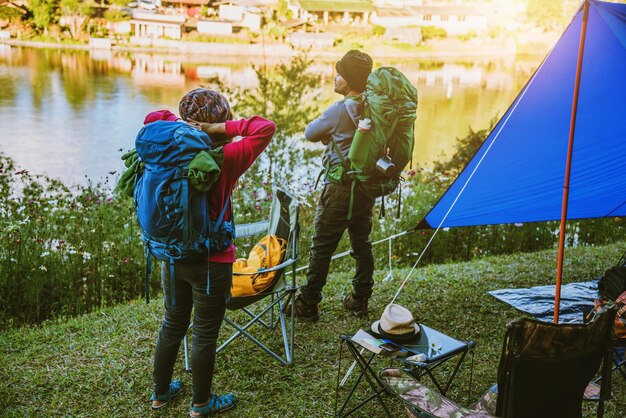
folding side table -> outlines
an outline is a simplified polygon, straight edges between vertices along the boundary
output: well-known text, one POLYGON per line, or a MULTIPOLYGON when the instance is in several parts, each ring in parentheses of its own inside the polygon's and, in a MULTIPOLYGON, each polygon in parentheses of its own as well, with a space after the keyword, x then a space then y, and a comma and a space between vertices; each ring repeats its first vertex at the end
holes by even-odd
POLYGON ((406 357, 399 358, 410 372, 418 381, 424 376, 428 376, 441 394, 445 396, 460 368, 467 354, 475 345, 475 341, 460 341, 427 326, 420 324, 420 339, 414 344, 408 343, 403 346, 411 352, 422 354, 424 358, 422 361, 410 360, 406 357), (456 356, 458 356, 453 370, 447 377, 447 381, 441 382, 433 373, 433 371, 456 356))
POLYGON ((475 346, 475 342, 457 340, 420 323, 420 334, 413 340, 401 346, 410 352, 408 357, 400 357, 387 354, 383 355, 378 355, 355 342, 350 335, 341 335, 340 340, 340 363, 338 367, 338 373, 335 404, 335 417, 347 417, 362 407, 373 399, 377 399, 388 417, 392 417, 388 407, 383 398, 386 389, 376 372, 372 370, 372 365, 375 359, 385 357, 404 363, 406 369, 417 379, 428 376, 443 396, 447 393, 469 350, 475 346), (338 405, 341 370, 341 350, 344 344, 347 348, 349 353, 354 362, 344 378, 344 382, 356 364, 359 372, 354 384, 338 410, 338 405), (359 385, 364 379, 367 383, 371 394, 351 409, 347 410, 348 404, 359 385), (452 371, 443 382, 432 372, 453 358, 457 360, 452 371))

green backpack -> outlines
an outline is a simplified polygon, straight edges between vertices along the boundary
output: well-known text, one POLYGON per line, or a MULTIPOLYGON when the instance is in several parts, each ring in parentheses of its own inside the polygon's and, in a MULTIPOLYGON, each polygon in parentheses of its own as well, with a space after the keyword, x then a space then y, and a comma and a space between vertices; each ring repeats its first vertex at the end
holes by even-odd
MULTIPOLYGON (((356 188, 372 198, 383 197, 396 190, 401 180, 400 174, 412 158, 414 143, 414 126, 417 108, 417 91, 402 72, 392 67, 380 67, 369 75, 365 92, 360 96, 365 105, 363 119, 371 119, 371 128, 367 131, 356 130, 349 154, 349 161, 341 160, 347 171, 347 180, 351 186, 351 195, 348 219, 351 219, 354 192, 356 188)), ((384 214, 384 197, 383 199, 382 213, 384 214)))

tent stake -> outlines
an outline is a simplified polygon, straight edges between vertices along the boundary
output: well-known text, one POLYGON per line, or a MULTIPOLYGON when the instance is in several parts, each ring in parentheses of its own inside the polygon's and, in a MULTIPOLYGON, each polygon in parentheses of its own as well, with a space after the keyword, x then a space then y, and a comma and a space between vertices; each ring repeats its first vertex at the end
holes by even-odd
POLYGON ((558 323, 559 319, 560 298, 562 277, 565 237, 569 192, 569 187, 573 146, 577 112, 578 100, 583 58, 589 8, 589 1, 584 1, 580 40, 574 90, 569 134, 568 145, 563 194, 558 249, 554 312, 554 323, 558 323))

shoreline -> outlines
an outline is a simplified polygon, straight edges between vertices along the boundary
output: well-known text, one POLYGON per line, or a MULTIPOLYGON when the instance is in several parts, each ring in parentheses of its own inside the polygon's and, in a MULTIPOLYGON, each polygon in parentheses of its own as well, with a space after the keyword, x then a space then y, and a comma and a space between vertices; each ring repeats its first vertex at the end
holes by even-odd
MULTIPOLYGON (((234 57, 271 57, 277 59, 290 58, 296 55, 300 51, 287 44, 237 44, 213 43, 155 40, 156 45, 147 46, 127 45, 113 45, 109 48, 103 49, 96 49, 87 44, 69 44, 50 42, 11 39, 7 40, 0 40, 0 44, 19 47, 46 49, 61 49, 91 51, 98 53, 110 53, 123 52, 161 54, 190 55, 201 57, 229 56, 234 57)), ((436 51, 395 51, 389 47, 373 48, 369 53, 374 59, 441 60, 479 60, 510 59, 519 55, 514 48, 503 48, 491 46, 480 48, 474 46, 463 51, 440 50, 436 51)), ((347 51, 334 49, 309 49, 308 55, 312 58, 318 58, 331 60, 340 58, 347 51)))

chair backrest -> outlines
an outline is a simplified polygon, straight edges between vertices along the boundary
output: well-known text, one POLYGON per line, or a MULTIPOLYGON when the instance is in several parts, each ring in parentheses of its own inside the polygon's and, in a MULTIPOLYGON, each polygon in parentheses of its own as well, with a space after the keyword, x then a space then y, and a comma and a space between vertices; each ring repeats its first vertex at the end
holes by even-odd
MULTIPOLYGON (((283 259, 283 262, 287 260, 297 260, 298 256, 299 222, 299 207, 297 199, 281 189, 277 189, 275 195, 270 213, 268 233, 286 240, 287 245, 283 259)), ((263 293, 280 290, 286 286, 285 275, 285 269, 281 269, 277 273, 273 286, 263 293)), ((295 272, 292 278, 293 284, 295 287, 295 272)))
MULTIPOLYGON (((517 417, 560 417, 565 418, 582 416, 582 403, 584 390, 597 371, 603 359, 607 355, 615 313, 615 308, 609 308, 599 313, 593 321, 587 324, 553 324, 530 319, 519 319, 510 323, 507 327, 498 373, 498 397, 496 411, 497 416, 506 418, 517 417)), ((603 380, 603 385, 611 382, 603 380)))
POLYGON ((297 260, 298 254, 298 223, 299 212, 297 199, 281 189, 277 189, 274 198, 270 212, 268 231, 269 234, 275 235, 287 241, 287 247, 285 255, 285 259, 293 258, 297 260))
MULTIPOLYGON (((283 262, 290 260, 296 261, 298 256, 299 222, 299 207, 297 199, 282 189, 276 189, 274 195, 270 210, 269 220, 250 224, 237 225, 236 228, 237 237, 259 236, 270 234, 286 240, 287 244, 283 258, 283 262)), ((231 298, 227 305, 228 309, 235 310, 248 305, 260 299, 273 292, 277 292, 288 286, 295 287, 295 273, 292 277, 291 284, 288 284, 285 280, 285 269, 277 270, 277 274, 271 287, 256 295, 231 298)))

